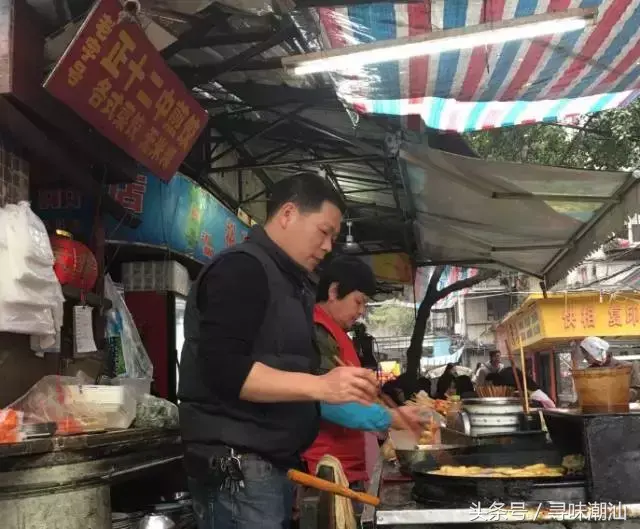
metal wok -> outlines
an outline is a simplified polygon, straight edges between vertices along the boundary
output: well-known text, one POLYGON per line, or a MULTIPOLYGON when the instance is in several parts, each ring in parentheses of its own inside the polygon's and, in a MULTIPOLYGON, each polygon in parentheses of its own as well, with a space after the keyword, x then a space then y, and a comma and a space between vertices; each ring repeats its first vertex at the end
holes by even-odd
POLYGON ((562 457, 558 452, 550 450, 541 451, 537 450, 509 451, 504 449, 497 451, 495 447, 474 447, 475 453, 452 454, 454 462, 441 463, 434 458, 425 460, 413 465, 412 472, 415 481, 414 498, 418 501, 436 502, 469 506, 473 503, 491 504, 495 502, 534 502, 557 501, 574 502, 585 501, 586 495, 584 481, 578 476, 551 478, 540 476, 530 478, 468 477, 435 475, 428 473, 446 464, 450 465, 491 467, 506 466, 521 467, 541 463, 551 466, 561 466, 562 457))

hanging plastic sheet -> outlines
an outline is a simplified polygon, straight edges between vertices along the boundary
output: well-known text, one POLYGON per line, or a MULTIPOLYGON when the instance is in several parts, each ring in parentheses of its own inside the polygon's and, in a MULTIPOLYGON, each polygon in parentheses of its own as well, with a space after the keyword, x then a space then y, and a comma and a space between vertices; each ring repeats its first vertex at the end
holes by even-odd
POLYGON ((132 316, 127 307, 123 297, 116 288, 108 274, 105 278, 105 296, 111 301, 113 305, 106 315, 107 320, 106 331, 107 344, 110 349, 110 353, 115 360, 116 374, 135 379, 151 379, 153 375, 153 365, 147 353, 132 316))
POLYGON ((370 65, 331 75, 339 95, 361 112, 405 116, 405 125, 411 128, 423 126, 450 131, 468 131, 553 120, 624 106, 634 100, 640 92, 637 42, 640 37, 640 0, 619 2, 608 0, 563 0, 556 2, 537 0, 427 0, 416 3, 377 3, 309 10, 315 18, 324 50, 418 35, 428 32, 473 26, 576 8, 598 8, 596 22, 585 29, 533 39, 506 43, 370 65))

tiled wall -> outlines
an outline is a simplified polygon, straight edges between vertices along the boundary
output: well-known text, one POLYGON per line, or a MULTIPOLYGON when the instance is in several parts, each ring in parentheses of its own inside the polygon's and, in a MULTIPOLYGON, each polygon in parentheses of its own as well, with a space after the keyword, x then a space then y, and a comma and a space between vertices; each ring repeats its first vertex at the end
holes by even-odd
POLYGON ((20 156, 9 140, 0 136, 0 208, 8 203, 16 203, 20 201, 29 199, 29 162, 20 156))

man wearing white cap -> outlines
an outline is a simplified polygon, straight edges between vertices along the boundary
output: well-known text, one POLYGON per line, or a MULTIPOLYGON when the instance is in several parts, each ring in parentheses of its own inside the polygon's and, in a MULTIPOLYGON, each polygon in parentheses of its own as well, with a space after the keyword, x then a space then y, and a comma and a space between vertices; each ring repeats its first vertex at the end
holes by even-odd
MULTIPOLYGON (((592 336, 582 340, 579 345, 579 350, 583 359, 588 363, 589 367, 614 367, 618 365, 623 365, 628 363, 614 359, 610 348, 610 344, 601 338, 592 336)), ((631 362, 632 367, 630 383, 630 401, 638 400, 640 393, 640 369, 636 363, 631 362)), ((574 366, 582 359, 574 354, 574 366)))

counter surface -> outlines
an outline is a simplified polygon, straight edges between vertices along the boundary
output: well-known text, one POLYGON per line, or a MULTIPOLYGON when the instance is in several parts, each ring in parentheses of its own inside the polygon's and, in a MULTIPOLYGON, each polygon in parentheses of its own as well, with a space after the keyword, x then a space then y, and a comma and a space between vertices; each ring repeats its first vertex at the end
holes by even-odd
POLYGON ((136 428, 131 429, 67 436, 60 436, 28 440, 13 444, 0 444, 0 459, 10 457, 24 456, 67 451, 78 451, 90 449, 113 448, 119 445, 126 445, 131 448, 137 445, 144 445, 148 447, 149 443, 180 444, 179 432, 158 429, 136 428))

